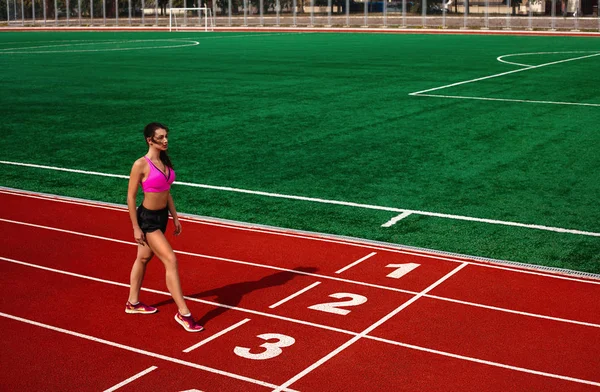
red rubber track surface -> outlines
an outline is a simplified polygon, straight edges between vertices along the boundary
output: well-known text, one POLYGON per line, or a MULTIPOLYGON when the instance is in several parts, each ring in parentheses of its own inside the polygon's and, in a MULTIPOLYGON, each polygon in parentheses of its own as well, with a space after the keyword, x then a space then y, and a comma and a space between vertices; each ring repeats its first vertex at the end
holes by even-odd
POLYGON ((166 233, 177 254, 183 290, 192 313, 206 328, 202 333, 186 333, 173 319, 176 309, 165 286, 163 265, 157 258, 149 264, 140 300, 160 308, 155 315, 125 315, 130 270, 136 250, 127 211, 122 207, 0 189, 0 287, 0 354, 1 390, 120 391, 254 391, 279 390, 334 391, 600 391, 600 281, 374 243, 182 216, 183 232, 178 238, 166 233), (389 275, 408 262, 419 266, 399 278, 389 275), (334 313, 325 303, 336 303, 334 313))

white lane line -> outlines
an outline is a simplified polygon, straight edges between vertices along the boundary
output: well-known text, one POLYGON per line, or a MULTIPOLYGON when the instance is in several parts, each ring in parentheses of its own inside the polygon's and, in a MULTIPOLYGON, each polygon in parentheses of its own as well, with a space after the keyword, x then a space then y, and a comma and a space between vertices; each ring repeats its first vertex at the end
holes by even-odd
MULTIPOLYGON (((190 301, 223 308, 266 317, 314 327, 344 334, 354 335, 356 333, 338 328, 286 317, 238 307, 228 305, 200 299, 193 297, 184 296, 184 299, 190 301)), ((60 270, 29 263, 0 256, 0 260, 24 266, 65 275, 117 286, 129 288, 129 284, 112 281, 60 270)), ((142 287, 142 291, 171 297, 171 293, 142 287)))
POLYGON ((105 390, 104 392, 112 392, 132 382, 158 368, 156 367, 158 366, 151 366, 143 371, 138 373, 135 375, 110 388, 105 390))
MULTIPOLYGON (((519 311, 487 305, 454 299, 427 294, 423 297, 449 302, 514 314, 543 319, 596 328, 600 328, 600 324, 586 322, 519 311)), ((352 335, 356 333, 337 328, 305 321, 252 310, 218 303, 191 297, 184 296, 185 299, 191 301, 238 311, 291 322, 311 326, 336 332, 344 333, 352 335)), ((112 281, 79 274, 38 265, 0 256, 0 260, 24 266, 75 277, 112 285, 129 288, 129 284, 112 281)), ((147 288, 142 288, 143 291, 169 296, 171 293, 147 288)), ((417 292, 405 292, 416 296, 417 292)), ((387 288, 383 286, 379 288, 386 289, 387 288)), ((353 283, 351 280, 347 283, 353 283)))
POLYGON ((247 318, 211 336, 205 339, 200 342, 185 349, 182 351, 188 353, 205 344, 223 335, 244 324, 249 321, 251 320, 247 318))
POLYGON ((413 303, 455 274, 469 264, 463 263, 409 300, 376 322, 354 337, 325 356, 282 384, 272 392, 280 392, 284 390, 294 383, 337 355, 341 352, 367 335, 372 331, 413 303))
POLYGON ((373 252, 369 254, 358 260, 335 272, 337 274, 339 274, 355 266, 364 261, 377 254, 376 252, 373 252))
POLYGON ((600 383, 593 381, 566 376, 525 368, 495 362, 451 353, 427 348, 404 343, 377 337, 368 336, 365 338, 415 350, 453 358, 470 362, 478 363, 525 373, 531 374, 578 383, 596 386, 600 386, 600 383))
POLYGON ((390 227, 397 223, 399 221, 411 215, 412 215, 412 213, 407 211, 408 212, 403 212, 403 213, 394 217, 387 222, 381 225, 381 227, 390 227))
MULTIPOLYGON (((475 256, 463 255, 454 256, 425 249, 402 250, 400 245, 395 246, 391 244, 385 246, 379 243, 371 243, 366 239, 363 243, 357 239, 354 243, 349 239, 338 239, 334 236, 318 233, 291 233, 285 229, 256 225, 249 225, 245 226, 240 222, 220 222, 216 219, 181 215, 180 220, 191 223, 266 234, 285 237, 304 239, 313 241, 330 243, 376 250, 387 251, 393 253, 404 254, 433 259, 458 263, 465 262, 465 258, 479 259, 475 256)), ((552 278, 576 281, 584 283, 600 284, 600 281, 592 281, 561 275, 537 272, 544 267, 533 265, 516 263, 500 260, 478 261, 472 260, 467 262, 481 267, 507 270, 512 272, 530 274, 552 278), (520 264, 518 268, 509 266, 512 264, 520 264)), ((61 203, 78 205, 95 208, 105 209, 128 213, 125 206, 82 199, 74 199, 61 196, 42 194, 28 194, 21 190, 17 191, 0 186, 0 194, 7 194, 15 196, 32 198, 61 203)), ((577 271, 553 269, 559 273, 566 274, 577 274, 577 271)), ((600 279, 600 274, 587 274, 594 279, 600 279)), ((18 223, 27 223, 16 221, 8 221, 18 223)))
MULTIPOLYGON (((317 274, 246 262, 241 261, 179 251, 174 252, 179 253, 195 257, 213 259, 226 262, 282 271, 288 272, 347 283, 407 294, 416 295, 416 292, 357 281, 317 274)), ((541 318, 581 325, 598 327, 597 324, 530 313, 516 311, 504 308, 495 307, 481 304, 430 295, 425 296, 444 301, 455 302, 476 307, 484 307, 500 311, 525 315, 537 318, 541 318)), ((7 261, 32 267, 98 281, 105 283, 121 285, 125 287, 129 287, 129 285, 90 277, 27 263, 3 257, 0 257, 0 260, 7 261)), ((523 273, 584 283, 600 285, 600 282, 582 280, 566 277, 556 276, 534 272, 516 270, 523 273)), ((27 223, 8 220, 0 218, 1 221, 62 232, 65 230, 46 227, 27 223)), ((189 300, 217 306, 226 307, 232 309, 237 309, 230 306, 193 298, 189 298, 189 300)), ((90 237, 122 243, 134 246, 135 243, 95 236, 90 237)), ((495 266, 487 266, 490 267, 513 272, 513 269, 495 266)), ((67 231, 70 234, 77 234, 86 237, 90 235, 81 233, 67 231)), ((148 289, 147 291, 168 295, 166 292, 154 291, 148 289)), ((480 264, 473 263, 474 265, 481 266, 480 264)), ((262 312, 257 314, 265 315, 262 312)))
MULTIPOLYGON (((206 255, 183 251, 174 250, 174 253, 194 257, 203 258, 231 263, 268 269, 279 271, 290 272, 296 274, 337 281, 381 289, 398 292, 414 295, 417 292, 362 282, 330 276, 296 270, 249 262, 238 260, 206 255)), ((133 242, 125 241, 99 236, 67 230, 55 228, 23 222, 16 221, 0 218, 0 222, 3 222, 48 230, 97 239, 115 242, 133 246, 138 246, 133 242)))
MULTIPOLYGON (((600 237, 600 233, 531 224, 465 216, 416 210, 405 209, 365 204, 350 202, 309 197, 290 195, 268 192, 248 190, 244 189, 209 185, 175 181, 174 184, 179 185, 199 188, 255 195, 292 200, 304 201, 325 204, 338 205, 358 208, 401 213, 405 213, 449 219, 517 227, 540 230, 579 235, 600 237)), ((0 160, 0 164, 44 169, 76 173, 80 174, 93 175, 125 179, 129 176, 89 171, 48 166, 0 160)), ((441 88, 436 88, 417 93, 412 93, 409 95, 420 94, 427 91, 437 90, 441 88)), ((441 87, 442 89, 451 85, 441 87)))
MULTIPOLYGON (((525 368, 520 368, 504 364, 460 355, 419 346, 411 345, 400 342, 368 335, 365 335, 364 338, 383 342, 418 350, 469 361, 488 364, 488 365, 510 369, 527 373, 540 374, 540 372, 525 368)), ((295 319, 268 314, 247 309, 234 307, 197 299, 192 297, 183 297, 187 300, 218 306, 251 314, 258 315, 313 327, 354 336, 358 336, 358 333, 341 329, 295 319)), ((86 276, 27 263, 2 257, 0 259, 17 264, 72 276, 124 287, 128 287, 130 285, 86 276)), ((559 321, 600 328, 600 325, 596 324, 577 322, 570 320, 555 318, 491 307, 459 301, 451 300, 451 302, 463 303, 469 305, 478 306, 522 315, 545 318, 550 320, 559 321)), ((170 293, 144 288, 141 290, 170 297, 170 293)), ((422 297, 429 297, 444 300, 449 300, 441 297, 426 295, 422 297)), ((544 373, 550 377, 557 376, 550 373, 544 373)), ((591 381, 581 380, 579 382, 588 383, 591 381)))
MULTIPOLYGON (((177 364, 205 371, 263 386, 271 388, 276 388, 277 386, 269 383, 233 373, 228 372, 186 361, 164 355, 133 347, 103 339, 54 326, 27 319, 9 314, 0 312, 0 316, 13 320, 61 333, 117 348, 158 359, 177 364)), ((294 391, 289 388, 288 391, 294 391)))
MULTIPOLYGON (((439 261, 448 261, 456 263, 462 263, 464 262, 481 267, 505 270, 513 272, 533 275, 596 285, 600 285, 600 281, 586 280, 560 275, 555 275, 533 271, 529 271, 481 262, 476 262, 468 261, 432 254, 426 254, 418 252, 395 250, 383 247, 371 246, 350 243, 347 245, 387 251, 420 257, 433 259, 439 261)), ((281 271, 290 272, 303 275, 372 287, 410 294, 415 294, 415 292, 401 289, 345 279, 295 270, 232 259, 189 252, 174 250, 175 253, 185 255, 222 261, 232 263, 252 266, 281 271)), ((7 219, 0 218, 0 222, 3 222, 48 230, 119 243, 136 246, 136 243, 122 240, 52 227, 7 219)), ((321 240, 326 242, 342 244, 347 244, 341 241, 321 240)), ((292 237, 319 240, 311 237, 296 236, 291 235, 292 237)))
POLYGON ((273 309, 294 298, 302 294, 315 287, 321 283, 322 282, 316 282, 306 287, 291 295, 272 305, 268 307, 272 309, 273 309))

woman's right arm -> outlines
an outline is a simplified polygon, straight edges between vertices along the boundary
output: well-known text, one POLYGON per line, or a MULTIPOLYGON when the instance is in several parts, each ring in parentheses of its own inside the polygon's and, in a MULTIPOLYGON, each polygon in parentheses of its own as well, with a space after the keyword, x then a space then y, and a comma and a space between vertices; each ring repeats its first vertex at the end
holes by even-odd
POLYGON ((143 163, 139 160, 134 163, 130 174, 127 197, 127 204, 131 222, 133 227, 135 241, 140 245, 144 245, 145 241, 145 237, 144 234, 140 228, 137 218, 136 203, 136 199, 139 186, 144 174, 143 171, 143 163))

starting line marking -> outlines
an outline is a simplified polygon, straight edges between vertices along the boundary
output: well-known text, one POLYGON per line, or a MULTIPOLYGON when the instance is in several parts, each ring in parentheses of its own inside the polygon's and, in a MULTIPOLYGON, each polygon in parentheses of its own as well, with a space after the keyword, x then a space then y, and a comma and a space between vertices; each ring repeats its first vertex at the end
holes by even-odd
POLYGON ((280 392, 284 390, 292 384, 311 372, 315 369, 347 348, 362 338, 368 335, 372 331, 413 303, 422 297, 428 292, 432 290, 456 273, 469 264, 463 263, 423 290, 413 297, 379 320, 345 343, 298 374, 279 386, 274 392, 280 392))
POLYGON ((339 270, 334 273, 339 274, 357 265, 363 261, 377 254, 376 252, 373 252, 368 255, 358 260, 339 270))
POLYGON ((125 385, 126 385, 147 374, 156 369, 157 369, 157 366, 152 366, 146 369, 147 370, 142 371, 118 384, 117 384, 110 388, 104 391, 105 392, 112 392, 120 388, 125 385))
POLYGON ((188 353, 201 346, 223 335, 244 324, 249 321, 251 320, 247 318, 243 320, 217 333, 205 339, 198 343, 183 350, 183 352, 184 352, 188 353))
MULTIPOLYGON (((559 378, 575 382, 600 386, 600 384, 592 381, 562 376, 550 373, 546 373, 530 369, 517 367, 504 364, 432 349, 368 335, 363 335, 364 338, 400 346, 408 348, 472 362, 485 364, 521 372, 540 375, 553 378, 559 378)), ((358 333, 328 326, 260 312, 247 309, 220 304, 198 299, 191 297, 183 297, 187 300, 223 307, 234 310, 273 318, 342 333, 357 337, 358 333)), ((120 283, 87 276, 28 263, 7 258, 0 256, 0 260, 62 274, 124 287, 129 287, 128 284, 120 283)), ((490 307, 483 305, 479 306, 506 312, 577 324, 599 328, 600 325, 550 317, 503 309, 490 307)), ((45 326, 46 325, 6 314, 0 312, 0 316, 2 316, 37 325, 45 326)), ((146 288, 141 288, 144 291, 165 295, 170 297, 170 293, 146 288)), ((426 294, 421 296, 432 298, 443 299, 442 297, 438 297, 426 294)), ((451 302, 463 303, 468 305, 470 303, 452 300, 451 302)), ((78 333, 68 331, 68 333, 78 336, 78 333)), ((470 305, 477 306, 479 304, 472 304, 470 305)), ((57 327, 48 326, 52 329, 57 327)), ((181 361, 185 365, 187 362, 181 361)), ((405 304, 404 307, 409 306, 405 304)))
POLYGON ((277 307, 290 300, 302 294, 322 283, 318 281, 314 283, 285 298, 278 302, 268 307, 272 309, 277 307))

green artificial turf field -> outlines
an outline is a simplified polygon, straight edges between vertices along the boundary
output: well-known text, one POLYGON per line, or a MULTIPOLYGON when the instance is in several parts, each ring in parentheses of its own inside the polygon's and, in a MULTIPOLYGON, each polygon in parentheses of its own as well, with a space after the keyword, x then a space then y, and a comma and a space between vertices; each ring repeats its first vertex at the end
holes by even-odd
POLYGON ((170 126, 170 152, 179 181, 199 186, 177 184, 171 188, 178 211, 226 219, 363 238, 470 255, 600 273, 600 237, 599 180, 600 42, 598 38, 497 36, 300 33, 196 33, 33 32, 0 34, 0 72, 3 147, 1 186, 125 204, 127 179, 12 165, 8 161, 127 176, 134 160, 147 152, 141 131, 145 124, 156 120, 170 126), (411 214, 387 227, 381 226, 408 209, 411 214))

